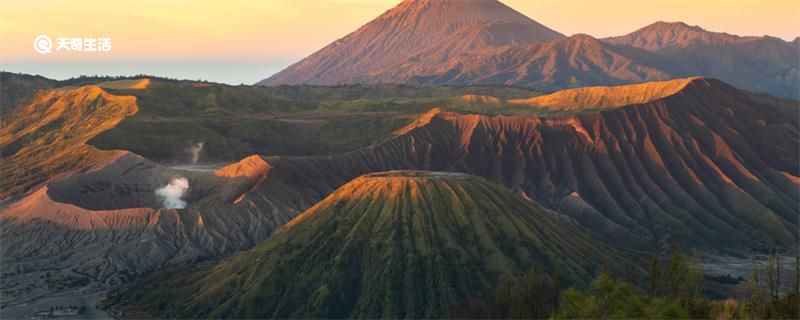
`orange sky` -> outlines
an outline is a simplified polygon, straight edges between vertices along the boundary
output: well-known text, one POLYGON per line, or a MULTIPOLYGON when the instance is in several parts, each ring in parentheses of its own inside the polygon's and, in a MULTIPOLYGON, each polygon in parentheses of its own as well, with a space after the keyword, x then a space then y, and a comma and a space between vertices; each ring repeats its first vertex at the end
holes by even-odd
MULTIPOLYGON (((298 59, 345 35, 397 4, 400 0, 179 0, 171 1, 149 0, 128 1, 116 0, 2 0, 0 7, 0 61, 7 63, 61 60, 68 63, 72 59, 92 59, 110 64, 132 60, 188 60, 231 59, 268 60, 277 65, 298 59), (33 39, 41 33, 53 37, 111 37, 113 42, 112 52, 104 55, 68 54, 62 52, 48 57, 39 56, 32 48, 33 39)), ((563 34, 586 33, 599 37, 623 34, 658 20, 687 22, 712 30, 744 35, 771 35, 790 40, 800 34, 800 0, 506 0, 502 2, 563 34)))

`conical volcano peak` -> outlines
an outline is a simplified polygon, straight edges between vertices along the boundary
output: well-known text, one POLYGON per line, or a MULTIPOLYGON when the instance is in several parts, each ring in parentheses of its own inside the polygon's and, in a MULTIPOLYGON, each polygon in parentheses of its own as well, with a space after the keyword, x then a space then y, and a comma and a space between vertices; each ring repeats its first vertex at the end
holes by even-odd
POLYGON ((529 23, 533 21, 526 16, 509 7, 497 0, 406 0, 380 18, 396 17, 402 15, 426 18, 440 18, 448 22, 454 23, 497 22, 514 22, 529 23))
POLYGON ((563 35, 542 25, 496 0, 407 0, 350 34, 273 76, 259 83, 263 85, 300 84, 332 85, 344 83, 370 83, 397 82, 399 78, 410 79, 450 61, 461 55, 478 50, 514 45, 538 43, 565 37, 563 35))

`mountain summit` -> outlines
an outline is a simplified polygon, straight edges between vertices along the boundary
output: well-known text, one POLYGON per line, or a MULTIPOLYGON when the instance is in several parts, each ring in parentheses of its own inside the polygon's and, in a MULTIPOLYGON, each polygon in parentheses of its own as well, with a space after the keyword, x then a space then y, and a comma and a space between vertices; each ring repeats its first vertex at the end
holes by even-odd
POLYGON ((262 85, 303 84, 334 85, 341 83, 380 82, 394 82, 400 78, 408 79, 467 52, 477 49, 544 42, 565 36, 542 25, 496 0, 405 0, 397 6, 350 34, 284 70, 258 83, 262 85))

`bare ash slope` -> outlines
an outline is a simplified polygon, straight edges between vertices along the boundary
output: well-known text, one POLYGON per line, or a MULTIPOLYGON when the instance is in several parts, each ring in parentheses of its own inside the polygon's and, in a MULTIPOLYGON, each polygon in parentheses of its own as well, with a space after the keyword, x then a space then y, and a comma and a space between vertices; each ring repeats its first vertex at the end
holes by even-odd
POLYGON ((718 80, 699 78, 689 80, 683 89, 659 99, 585 115, 556 118, 466 115, 433 111, 389 141, 353 152, 331 157, 292 158, 270 157, 265 160, 272 166, 269 177, 246 198, 256 203, 267 200, 300 212, 348 181, 364 173, 397 169, 414 169, 463 172, 489 178, 534 199, 549 208, 566 215, 598 236, 625 247, 642 249, 674 241, 685 246, 723 250, 789 248, 797 246, 797 214, 800 204, 796 190, 800 184, 798 169, 798 104, 740 91, 718 80))
POLYGON ((274 235, 254 248, 228 260, 192 271, 184 271, 152 278, 128 293, 121 300, 142 307, 156 317, 173 318, 441 318, 452 303, 490 295, 499 277, 523 274, 538 267, 543 272, 558 272, 565 284, 586 284, 601 267, 622 273, 628 260, 561 220, 536 204, 505 188, 482 178, 462 174, 409 171, 393 171, 359 177, 343 186, 282 228, 274 235))
POLYGON ((78 286, 109 288, 164 267, 211 259, 248 249, 265 238, 294 216, 267 206, 257 208, 238 204, 241 196, 263 180, 270 167, 258 157, 253 157, 214 173, 181 171, 164 167, 134 154, 125 153, 108 164, 91 172, 72 176, 41 188, 17 202, 0 210, 0 251, 4 273, 2 277, 3 303, 18 303, 78 286), (164 209, 162 198, 156 197, 155 190, 168 184, 175 178, 186 178, 190 186, 182 200, 188 203, 186 209, 164 209))
POLYGON ((528 44, 563 38, 561 34, 538 23, 495 0, 405 0, 397 6, 345 37, 333 43, 283 71, 259 83, 263 85, 290 84, 304 84, 333 85, 343 83, 358 83, 395 82, 399 78, 409 79, 470 50, 509 45, 528 44))

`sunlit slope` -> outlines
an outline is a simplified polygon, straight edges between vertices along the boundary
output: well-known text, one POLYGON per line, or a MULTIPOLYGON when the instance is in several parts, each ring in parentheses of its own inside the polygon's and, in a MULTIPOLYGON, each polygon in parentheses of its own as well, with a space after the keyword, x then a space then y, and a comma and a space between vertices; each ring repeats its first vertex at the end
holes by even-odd
POLYGON ((147 282, 129 294, 133 304, 142 305, 154 315, 163 317, 214 318, 222 317, 233 318, 437 318, 444 315, 450 303, 489 295, 499 276, 506 274, 518 274, 537 268, 545 272, 558 272, 566 283, 585 284, 599 268, 620 271, 624 269, 626 259, 601 245, 531 201, 485 179, 462 174, 401 171, 367 175, 351 181, 289 223, 270 238, 253 249, 224 262, 189 273, 176 274, 147 282))
POLYGON ((9 122, 0 129, 0 199, 24 193, 45 182, 95 167, 108 161, 116 152, 100 151, 84 143, 98 134, 115 126, 126 117, 137 112, 136 97, 112 95, 95 86, 87 86, 74 89, 43 91, 37 93, 30 103, 14 111, 9 118, 9 122))
POLYGON ((141 79, 119 80, 108 81, 99 83, 98 86, 108 89, 129 90, 133 90, 144 89, 148 88, 151 84, 151 80, 147 78, 143 78, 141 79))
POLYGON ((680 91, 687 85, 698 78, 687 78, 660 82, 650 82, 642 84, 607 87, 587 87, 563 90, 552 94, 526 99, 509 100, 513 104, 526 105, 560 111, 600 110, 636 104, 640 104, 667 97, 680 91))

